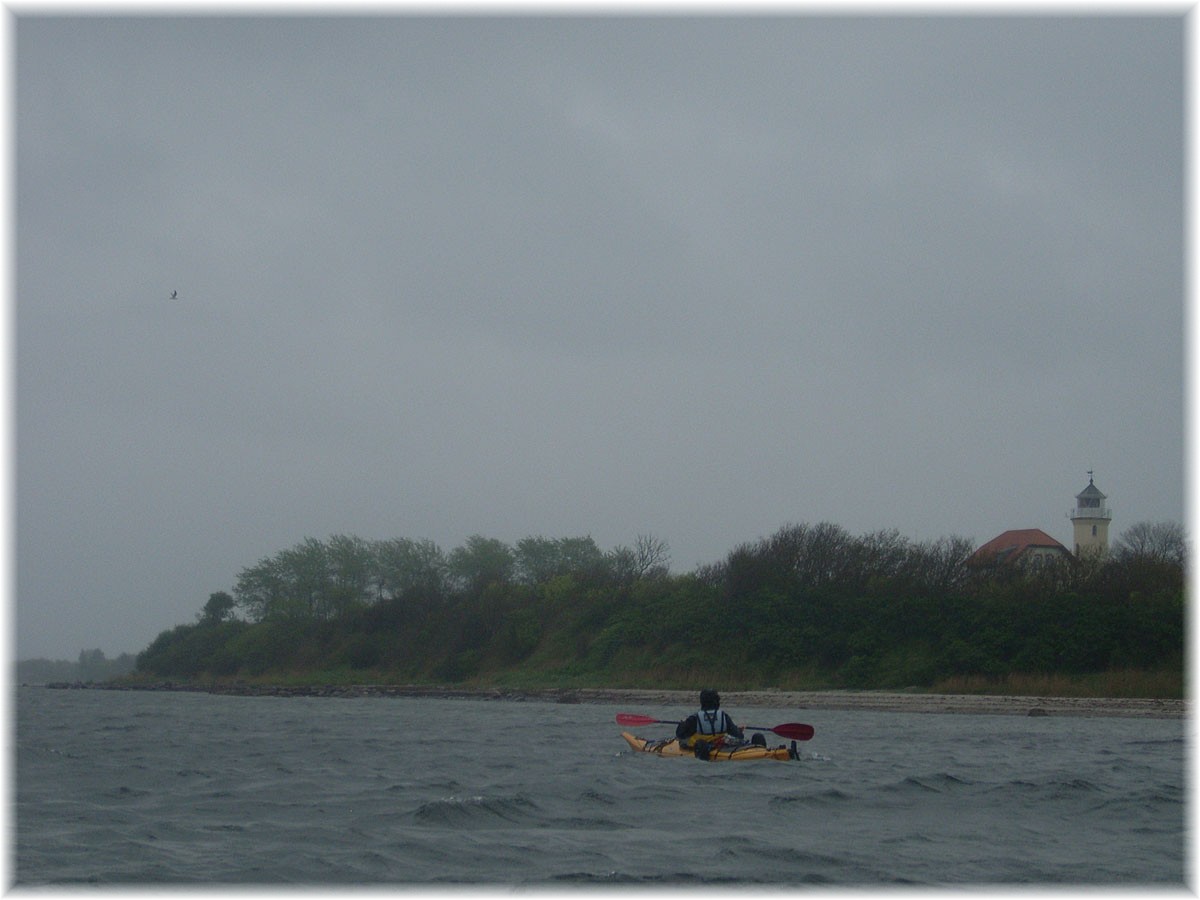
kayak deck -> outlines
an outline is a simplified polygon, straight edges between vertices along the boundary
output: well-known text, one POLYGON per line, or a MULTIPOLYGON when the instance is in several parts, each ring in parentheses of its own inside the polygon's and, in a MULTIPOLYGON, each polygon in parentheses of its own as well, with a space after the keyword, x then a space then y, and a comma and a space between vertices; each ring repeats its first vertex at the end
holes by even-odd
MULTIPOLYGON (((732 761, 765 759, 780 760, 797 759, 794 743, 791 749, 783 745, 773 748, 751 745, 740 746, 732 749, 717 749, 710 752, 708 759, 712 761, 732 761)), ((666 757, 687 757, 696 758, 694 751, 680 747, 679 743, 676 739, 662 740, 651 740, 638 737, 628 732, 622 732, 622 736, 634 751, 654 754, 666 757)))

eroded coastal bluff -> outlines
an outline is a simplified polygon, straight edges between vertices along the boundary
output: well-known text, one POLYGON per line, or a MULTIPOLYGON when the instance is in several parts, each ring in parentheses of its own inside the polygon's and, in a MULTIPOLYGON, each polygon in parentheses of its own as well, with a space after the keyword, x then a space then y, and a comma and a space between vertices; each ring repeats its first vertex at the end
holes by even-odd
MULTIPOLYGON (((945 694, 859 690, 812 691, 761 690, 757 691, 722 691, 723 704, 729 708, 752 707, 804 710, 851 710, 946 714, 1182 718, 1190 713, 1190 700, 1131 698, 1091 698, 945 694)), ((164 681, 148 683, 52 683, 47 687, 65 689, 187 691, 246 696, 371 697, 469 699, 514 702, 531 701, 571 703, 623 704, 641 707, 690 707, 695 701, 695 691, 585 688, 551 689, 493 689, 406 685, 266 685, 243 683, 183 683, 164 681)))

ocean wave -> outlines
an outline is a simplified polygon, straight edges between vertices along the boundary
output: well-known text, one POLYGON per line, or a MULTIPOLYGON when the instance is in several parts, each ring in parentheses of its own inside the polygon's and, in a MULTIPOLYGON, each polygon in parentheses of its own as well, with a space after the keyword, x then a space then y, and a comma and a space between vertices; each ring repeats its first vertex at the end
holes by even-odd
POLYGON ((504 798, 490 798, 480 795, 466 797, 450 796, 421 804, 412 815, 413 820, 423 825, 462 828, 485 828, 503 824, 507 825, 535 820, 538 806, 523 796, 504 798))
POLYGON ((797 794, 772 796, 768 802, 771 807, 807 806, 827 806, 853 802, 859 799, 858 795, 836 787, 830 787, 817 789, 797 794))
POLYGON ((882 789, 887 792, 919 792, 942 793, 959 790, 970 787, 975 783, 968 780, 960 778, 950 773, 941 772, 923 775, 909 775, 897 783, 885 785, 882 789))

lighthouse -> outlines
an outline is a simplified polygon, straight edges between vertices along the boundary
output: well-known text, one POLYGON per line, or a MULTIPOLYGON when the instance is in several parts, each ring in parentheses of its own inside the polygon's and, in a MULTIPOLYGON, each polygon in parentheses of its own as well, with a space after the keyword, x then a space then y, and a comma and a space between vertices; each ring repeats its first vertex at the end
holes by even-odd
POLYGON ((1094 485, 1093 472, 1088 470, 1089 483, 1076 497, 1076 504, 1070 516, 1074 529, 1074 547, 1076 558, 1091 554, 1104 555, 1108 551, 1108 528, 1111 517, 1111 510, 1103 504, 1107 497, 1094 485))

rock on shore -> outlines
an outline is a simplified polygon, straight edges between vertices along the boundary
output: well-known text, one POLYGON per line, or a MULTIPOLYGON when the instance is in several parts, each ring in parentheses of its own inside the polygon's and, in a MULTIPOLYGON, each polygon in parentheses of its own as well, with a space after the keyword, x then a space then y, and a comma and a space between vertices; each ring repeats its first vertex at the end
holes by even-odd
MULTIPOLYGON (((872 691, 763 691, 723 691, 723 705, 729 708, 764 707, 803 710, 844 710, 1037 716, 1087 716, 1181 718, 1190 713, 1190 701, 1169 699, 1040 697, 1030 696, 957 695, 872 691)), ((527 701, 570 703, 626 704, 632 707, 664 707, 689 710, 695 703, 696 691, 613 689, 473 689, 418 685, 327 685, 293 686, 248 684, 243 682, 198 684, 163 681, 154 683, 52 683, 47 687, 61 689, 187 691, 246 696, 307 697, 377 697, 493 700, 514 702, 527 701)))

